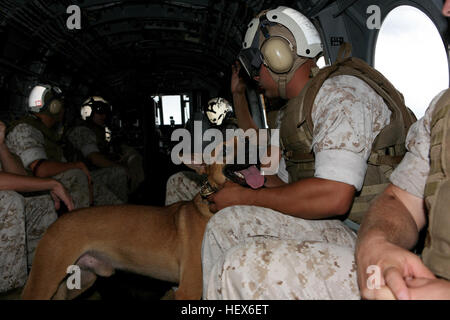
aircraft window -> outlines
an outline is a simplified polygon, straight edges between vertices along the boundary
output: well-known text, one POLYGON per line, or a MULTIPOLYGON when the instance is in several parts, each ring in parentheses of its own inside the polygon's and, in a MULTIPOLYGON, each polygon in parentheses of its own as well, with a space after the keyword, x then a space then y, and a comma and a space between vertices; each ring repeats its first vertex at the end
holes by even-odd
POLYGON ((183 95, 184 109, 184 119, 185 123, 189 120, 190 116, 190 96, 186 95, 183 95))
POLYGON ((326 57, 322 56, 317 60, 317 63, 316 63, 319 68, 321 69, 326 66, 325 58, 326 57))
POLYGON ((162 101, 162 109, 163 115, 164 125, 170 125, 172 120, 171 117, 173 117, 174 123, 175 124, 177 125, 182 124, 181 105, 181 100, 179 95, 175 95, 171 96, 163 96, 161 97, 162 101))
POLYGON ((190 116, 190 104, 189 102, 185 102, 185 109, 184 107, 185 115, 185 122, 187 122, 189 120, 190 116))
POLYGON ((379 31, 375 49, 375 59, 374 64, 375 68, 384 74, 404 96, 406 104, 415 114, 417 118, 421 118, 435 95, 449 86, 448 58, 444 43, 433 21, 423 12, 415 7, 403 5, 395 8, 387 15, 379 31))
POLYGON ((161 124, 160 119, 160 112, 158 108, 156 108, 155 113, 156 111, 155 119, 155 123, 156 125, 160 125, 161 124))

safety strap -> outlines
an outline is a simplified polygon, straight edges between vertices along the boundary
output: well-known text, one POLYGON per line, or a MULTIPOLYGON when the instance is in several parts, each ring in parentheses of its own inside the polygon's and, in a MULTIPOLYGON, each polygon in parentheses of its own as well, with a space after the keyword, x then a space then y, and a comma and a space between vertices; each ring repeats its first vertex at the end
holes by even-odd
POLYGON ((285 75, 279 75, 278 86, 279 94, 281 98, 286 99, 287 99, 286 87, 287 81, 287 76, 285 75))

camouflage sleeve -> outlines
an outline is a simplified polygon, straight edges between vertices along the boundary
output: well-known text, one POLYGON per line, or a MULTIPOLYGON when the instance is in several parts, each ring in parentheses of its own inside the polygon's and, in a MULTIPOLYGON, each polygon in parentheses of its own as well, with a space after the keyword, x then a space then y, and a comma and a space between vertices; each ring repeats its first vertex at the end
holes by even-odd
POLYGON ((18 124, 8 135, 6 141, 8 147, 10 152, 14 153, 20 157, 22 161, 25 168, 28 168, 30 164, 37 160, 42 159, 48 159, 44 148, 45 142, 43 134, 38 130, 31 126, 27 124, 18 124))
POLYGON ((315 177, 342 182, 352 185, 359 191, 362 187, 367 167, 367 160, 371 152, 372 143, 383 127, 389 124, 391 112, 383 100, 372 88, 359 78, 344 75, 331 78, 326 81, 320 89, 313 105, 312 116, 314 127, 312 144, 316 159, 315 177))
POLYGON ((406 147, 408 151, 402 161, 393 172, 390 177, 391 182, 398 187, 420 198, 424 198, 424 192, 427 179, 430 169, 429 156, 431 133, 430 125, 433 112, 440 97, 443 95, 444 91, 435 97, 426 111, 423 117, 413 124, 409 130, 406 141, 406 147))
POLYGON ((82 153, 85 158, 90 154, 94 152, 99 152, 99 149, 97 145, 96 138, 95 134, 89 128, 82 126, 75 127, 69 134, 68 138, 74 147, 82 153))

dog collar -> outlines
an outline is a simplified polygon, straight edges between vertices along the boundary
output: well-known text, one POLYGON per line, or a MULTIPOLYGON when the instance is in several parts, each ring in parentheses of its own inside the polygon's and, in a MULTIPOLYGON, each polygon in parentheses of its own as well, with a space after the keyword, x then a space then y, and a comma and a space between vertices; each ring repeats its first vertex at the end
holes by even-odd
POLYGON ((200 193, 201 197, 204 199, 208 198, 210 195, 216 192, 217 192, 217 188, 214 187, 210 184, 208 179, 206 179, 201 188, 200 193))

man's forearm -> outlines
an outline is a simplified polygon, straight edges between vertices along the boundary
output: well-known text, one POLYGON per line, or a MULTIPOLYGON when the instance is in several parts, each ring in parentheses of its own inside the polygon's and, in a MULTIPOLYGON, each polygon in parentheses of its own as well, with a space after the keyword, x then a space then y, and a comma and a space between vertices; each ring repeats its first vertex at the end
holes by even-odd
POLYGON ((311 178, 277 187, 254 190, 249 190, 250 194, 243 196, 248 199, 246 204, 269 208, 290 215, 306 219, 323 219, 346 214, 351 206, 355 190, 353 186, 344 183, 323 179, 315 178, 311 178))
MULTIPOLYGON (((61 162, 48 160, 44 160, 34 172, 35 176, 38 177, 46 178, 55 176, 65 171, 78 168, 76 164, 72 162, 68 163, 61 162)), ((30 169, 33 170, 35 166, 36 166, 38 161, 34 161, 30 166, 30 169)))
POLYGON ((50 190, 54 188, 57 183, 55 180, 51 179, 39 178, 20 175, 12 174, 10 173, 0 172, 0 190, 12 190, 20 192, 30 192, 50 190))
POLYGON ((360 246, 366 244, 370 246, 369 242, 374 239, 384 240, 409 250, 414 247, 418 239, 418 228, 413 218, 408 210, 392 191, 392 187, 388 187, 383 194, 378 197, 371 206, 369 210, 366 214, 359 230, 358 237, 357 253, 359 250, 360 246))
POLYGON ((27 174, 22 164, 19 159, 18 159, 12 154, 10 152, 6 145, 4 143, 0 144, 0 160, 2 164, 3 170, 5 172, 7 172, 21 175, 25 175, 27 174))

